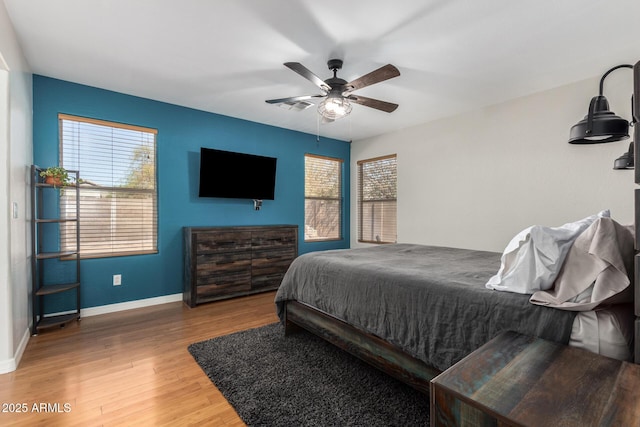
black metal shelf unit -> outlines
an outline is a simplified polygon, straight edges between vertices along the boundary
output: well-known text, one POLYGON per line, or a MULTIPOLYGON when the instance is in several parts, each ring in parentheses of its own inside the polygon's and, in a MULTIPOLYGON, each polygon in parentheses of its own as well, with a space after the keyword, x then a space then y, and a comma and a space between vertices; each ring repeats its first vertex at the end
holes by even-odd
MULTIPOLYGON (((32 278, 32 320, 31 333, 36 336, 42 329, 65 325, 71 321, 80 319, 80 300, 81 296, 80 275, 80 232, 79 215, 80 211, 79 184, 79 171, 67 171, 72 183, 63 187, 43 182, 40 172, 44 169, 32 164, 31 169, 31 202, 32 278), (49 296, 75 290, 75 308, 56 315, 45 315, 45 298, 49 296), (75 209, 60 215, 60 191, 73 200, 75 197, 75 209), (59 248, 62 225, 75 231, 75 241, 67 242, 64 249, 59 248), (56 269, 54 265, 47 265, 47 263, 59 263, 64 260, 65 268, 56 269), (67 262, 76 264, 70 268, 67 262), (56 243, 51 242, 55 237, 56 243)), ((69 235, 68 230, 64 235, 69 235)))

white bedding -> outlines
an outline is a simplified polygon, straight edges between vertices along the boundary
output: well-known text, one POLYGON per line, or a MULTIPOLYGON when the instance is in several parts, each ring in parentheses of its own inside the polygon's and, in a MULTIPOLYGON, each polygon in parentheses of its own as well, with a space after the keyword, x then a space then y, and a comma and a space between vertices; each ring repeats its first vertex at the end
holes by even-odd
POLYGON ((579 312, 575 318, 573 324, 569 345, 587 350, 605 356, 621 360, 632 361, 633 357, 632 346, 634 330, 633 325, 634 319, 633 308, 632 304, 620 304, 606 308, 579 312))
POLYGON ((594 309, 600 305, 611 305, 624 302, 634 302, 632 287, 635 233, 633 225, 625 226, 621 225, 611 218, 601 218, 596 221, 576 239, 567 256, 552 289, 535 292, 530 299, 532 303, 564 310, 585 311, 594 309))
POLYGON ((633 272, 635 232, 633 225, 622 226, 610 217, 607 210, 599 214, 558 228, 534 226, 522 232, 511 241, 502 257, 502 263, 497 275, 493 276, 485 286, 491 289, 531 294, 530 303, 560 310, 576 311, 578 315, 574 318, 568 345, 580 348, 615 359, 633 361, 634 316, 632 303, 634 299, 632 282, 633 272), (516 278, 514 286, 502 286, 511 283, 516 278), (563 248, 569 251, 565 254, 561 253, 563 248))
POLYGON ((538 225, 531 226, 517 234, 508 244, 501 258, 501 265, 496 275, 492 276, 486 284, 487 288, 496 290, 528 294, 552 288, 556 278, 574 241, 597 219, 610 216, 608 209, 578 221, 565 224, 559 227, 549 227, 538 225))

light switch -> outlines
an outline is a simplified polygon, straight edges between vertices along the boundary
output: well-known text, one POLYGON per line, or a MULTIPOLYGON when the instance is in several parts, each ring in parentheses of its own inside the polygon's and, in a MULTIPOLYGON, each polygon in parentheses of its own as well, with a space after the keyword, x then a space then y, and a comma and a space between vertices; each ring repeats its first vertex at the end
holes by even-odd
POLYGON ((12 205, 12 215, 13 219, 17 219, 18 217, 18 204, 17 202, 13 202, 12 205))

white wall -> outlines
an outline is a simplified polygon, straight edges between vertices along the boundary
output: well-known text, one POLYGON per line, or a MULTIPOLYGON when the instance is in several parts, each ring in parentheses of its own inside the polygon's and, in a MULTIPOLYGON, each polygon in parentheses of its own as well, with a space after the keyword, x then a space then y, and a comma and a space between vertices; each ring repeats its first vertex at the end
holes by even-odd
MULTIPOLYGON (((532 224, 555 226, 584 217, 606 208, 610 209, 614 219, 626 224, 633 222, 633 172, 629 170, 612 170, 614 160, 627 151, 630 140, 615 143, 591 145, 572 145, 567 143, 570 127, 586 114, 590 99, 598 93, 599 76, 589 80, 543 92, 491 107, 364 140, 352 143, 351 166, 355 172, 357 160, 397 153, 398 175, 398 241, 486 250, 501 251, 514 234, 532 224)), ((604 94, 609 100, 612 111, 626 118, 631 119, 632 70, 621 68, 606 78, 604 94)), ((351 239, 352 247, 357 247, 356 175, 354 171, 351 182, 352 198, 351 239)))
POLYGON ((0 3, 0 56, 5 60, 0 62, 0 90, 0 155, 2 165, 0 172, 1 191, 0 208, 0 374, 15 370, 29 337, 29 298, 30 280, 29 253, 30 240, 28 216, 29 206, 28 167, 32 161, 32 77, 5 8, 4 3, 0 3), (12 217, 12 205, 15 201, 18 207, 17 218, 12 217))

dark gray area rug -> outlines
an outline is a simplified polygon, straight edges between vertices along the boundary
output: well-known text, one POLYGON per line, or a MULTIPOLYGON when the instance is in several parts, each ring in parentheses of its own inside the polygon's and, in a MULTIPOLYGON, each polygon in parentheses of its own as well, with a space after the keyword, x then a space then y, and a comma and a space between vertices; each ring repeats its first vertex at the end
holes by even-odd
POLYGON ((305 331, 298 332, 285 338, 283 326, 279 323, 216 338, 190 345, 189 351, 206 374, 234 408, 248 426, 429 426, 429 397, 394 379, 321 339, 305 331))

